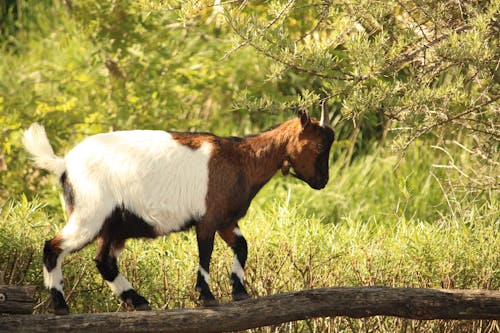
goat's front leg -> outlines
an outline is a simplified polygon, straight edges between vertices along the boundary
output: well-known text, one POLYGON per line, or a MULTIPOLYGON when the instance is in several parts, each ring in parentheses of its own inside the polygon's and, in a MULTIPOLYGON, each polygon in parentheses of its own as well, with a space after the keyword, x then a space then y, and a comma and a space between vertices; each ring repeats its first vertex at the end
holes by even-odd
POLYGON ((206 234, 197 227, 197 239, 199 254, 199 264, 197 277, 196 288, 200 293, 199 299, 203 306, 214 306, 218 304, 215 298, 211 292, 209 286, 210 276, 209 274, 210 262, 214 244, 214 240, 215 232, 210 233, 206 234))
POLYGON ((234 258, 232 271, 231 275, 232 291, 233 300, 236 301, 247 299, 249 296, 244 285, 244 269, 247 258, 248 251, 247 248, 247 243, 240 230, 236 224, 227 228, 219 231, 219 234, 222 238, 234 251, 234 258))

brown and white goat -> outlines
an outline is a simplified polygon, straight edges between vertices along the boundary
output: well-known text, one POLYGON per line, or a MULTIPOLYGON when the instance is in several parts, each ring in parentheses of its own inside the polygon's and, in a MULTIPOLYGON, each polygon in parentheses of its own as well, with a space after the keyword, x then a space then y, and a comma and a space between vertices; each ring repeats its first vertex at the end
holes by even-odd
POLYGON ((139 311, 150 309, 148 301, 138 294, 118 270, 117 259, 128 238, 152 238, 195 226, 199 252, 199 264, 196 288, 200 293, 200 300, 206 305, 214 305, 216 301, 209 287, 209 267, 216 232, 233 249, 235 256, 231 277, 233 299, 240 300, 248 297, 244 284, 244 268, 247 257, 247 243, 238 227, 238 222, 246 213, 252 199, 279 169, 286 175, 293 168, 293 175, 316 189, 323 189, 328 181, 329 153, 334 137, 326 111, 323 107, 321 122, 313 119, 304 111, 297 117, 256 135, 243 138, 226 138, 207 133, 180 133, 160 131, 120 131, 91 136, 76 146, 63 158, 55 156, 42 125, 34 124, 24 133, 23 142, 39 167, 47 169, 58 176, 63 187, 68 223, 54 238, 45 242, 43 251, 44 281, 51 294, 56 314, 66 314, 70 312, 63 293, 61 264, 65 256, 81 249, 97 238, 98 251, 95 261, 99 271, 116 296, 139 311))

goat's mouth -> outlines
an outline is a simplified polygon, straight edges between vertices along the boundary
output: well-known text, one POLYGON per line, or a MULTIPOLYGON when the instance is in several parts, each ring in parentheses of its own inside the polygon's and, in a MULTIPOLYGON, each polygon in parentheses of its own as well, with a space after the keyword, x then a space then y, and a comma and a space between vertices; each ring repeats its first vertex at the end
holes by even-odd
POLYGON ((313 177, 309 179, 307 179, 298 173, 297 173, 293 171, 289 171, 289 174, 293 177, 300 180, 305 182, 306 183, 312 188, 316 190, 320 190, 326 187, 326 186, 328 182, 328 177, 325 178, 321 177, 313 177))
POLYGON ((311 182, 307 182, 310 187, 316 190, 320 190, 325 188, 327 184, 328 180, 327 181, 311 182))
POLYGON ((308 178, 305 177, 298 172, 294 169, 292 171, 292 167, 291 163, 287 160, 285 160, 282 165, 281 168, 282 174, 285 176, 289 175, 306 183, 312 188, 318 190, 323 189, 326 185, 328 182, 328 176, 325 177, 315 176, 308 178))

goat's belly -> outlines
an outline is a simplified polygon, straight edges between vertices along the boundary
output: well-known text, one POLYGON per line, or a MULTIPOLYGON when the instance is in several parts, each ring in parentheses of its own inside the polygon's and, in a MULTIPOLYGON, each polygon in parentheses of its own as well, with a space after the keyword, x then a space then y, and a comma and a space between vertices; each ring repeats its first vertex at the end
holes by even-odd
POLYGON ((144 219, 149 224, 153 226, 156 231, 159 235, 163 235, 183 230, 199 222, 199 217, 192 217, 191 214, 185 214, 181 212, 162 210, 152 210, 148 212, 144 219))
POLYGON ((188 225, 199 220, 205 214, 206 210, 207 179, 198 173, 195 177, 180 179, 176 178, 170 179, 157 180, 157 182, 148 182, 145 180, 139 182, 129 183, 127 189, 122 190, 123 197, 117 199, 118 202, 122 202, 124 206, 133 211, 144 219, 148 224, 152 225, 159 234, 165 234, 183 229, 188 225))

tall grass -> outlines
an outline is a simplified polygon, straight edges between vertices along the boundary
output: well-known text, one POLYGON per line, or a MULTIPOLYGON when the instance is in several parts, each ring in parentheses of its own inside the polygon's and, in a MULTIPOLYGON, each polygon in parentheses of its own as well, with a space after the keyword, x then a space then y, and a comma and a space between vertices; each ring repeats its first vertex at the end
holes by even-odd
MULTIPOLYGON (((256 197, 246 217, 239 224, 249 243, 249 256, 246 273, 249 292, 255 297, 281 292, 329 286, 366 286, 379 285, 399 287, 462 288, 500 289, 500 230, 498 196, 490 192, 472 198, 463 193, 443 192, 443 179, 431 165, 436 157, 432 152, 416 145, 402 160, 382 150, 358 159, 347 170, 332 163, 330 184, 322 191, 314 191, 294 180, 276 177, 256 197)), ((122 272, 141 293, 158 309, 196 306, 197 295, 194 290, 197 253, 194 231, 165 236, 154 241, 130 240, 120 259, 122 272)), ((0 236, 0 270, 5 270, 10 283, 38 285, 36 312, 48 312, 48 298, 42 287, 41 250, 43 240, 51 237, 64 223, 58 209, 40 204, 44 199, 34 198, 30 200, 23 198, 1 208, 2 232, 0 236)), ((493 321, 418 321, 380 317, 364 319, 351 319, 338 317, 309 320, 253 330, 257 332, 312 332, 403 331, 420 332, 437 331, 441 332, 498 331, 498 323, 493 321)), ((122 311, 120 303, 113 297, 94 267, 95 244, 67 258, 64 265, 65 288, 73 312, 122 311)), ((230 302, 230 287, 229 278, 233 253, 217 238, 212 261, 211 276, 213 292, 221 302, 230 302)))

